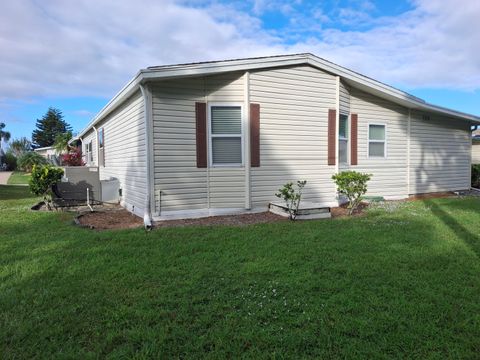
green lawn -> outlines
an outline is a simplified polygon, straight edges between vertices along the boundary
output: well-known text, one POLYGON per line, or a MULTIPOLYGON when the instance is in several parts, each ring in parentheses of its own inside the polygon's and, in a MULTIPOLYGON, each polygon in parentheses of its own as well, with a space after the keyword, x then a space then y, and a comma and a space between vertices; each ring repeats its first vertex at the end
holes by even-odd
POLYGON ((21 171, 16 171, 11 174, 11 175, 7 181, 9 185, 24 185, 28 184, 30 179, 31 175, 30 173, 20 172, 21 171))
POLYGON ((416 358, 421 359, 478 358, 480 351, 480 199, 440 199, 377 207, 362 218, 267 224, 246 227, 199 227, 162 229, 147 233, 142 230, 96 232, 72 227, 70 215, 28 211, 34 200, 23 187, 0 186, 0 350, 1 358, 181 358, 349 358, 416 358))

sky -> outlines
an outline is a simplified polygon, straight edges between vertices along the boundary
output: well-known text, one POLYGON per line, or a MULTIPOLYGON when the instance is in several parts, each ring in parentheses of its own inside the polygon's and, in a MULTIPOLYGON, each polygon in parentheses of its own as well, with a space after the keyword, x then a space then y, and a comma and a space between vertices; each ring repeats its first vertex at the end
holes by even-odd
POLYGON ((0 2, 0 122, 4 122, 13 138, 24 136, 30 138, 37 119, 41 118, 51 106, 60 109, 75 131, 79 132, 108 101, 138 70, 149 66, 200 61, 309 52, 420 97, 432 103, 480 116, 480 0, 410 0, 406 1, 340 0, 313 1, 307 0, 234 0, 230 1, 188 0, 183 1, 167 0, 13 0, 0 2))

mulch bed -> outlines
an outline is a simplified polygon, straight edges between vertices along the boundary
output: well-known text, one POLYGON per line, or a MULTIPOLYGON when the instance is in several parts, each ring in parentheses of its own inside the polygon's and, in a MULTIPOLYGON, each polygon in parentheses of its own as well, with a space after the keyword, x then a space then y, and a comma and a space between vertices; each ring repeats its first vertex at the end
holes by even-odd
MULTIPOLYGON (((284 222, 289 220, 287 218, 268 212, 262 212, 260 213, 240 214, 236 215, 214 216, 191 219, 168 220, 160 221, 155 223, 155 228, 196 226, 211 226, 215 225, 238 226, 244 226, 265 223, 284 222)), ((90 213, 85 213, 78 216, 76 222, 82 226, 97 230, 118 229, 137 228, 143 226, 143 219, 133 214, 122 208, 118 208, 107 211, 97 211, 90 213)), ((411 201, 436 198, 443 198, 455 196, 455 194, 447 192, 439 193, 421 194, 409 197, 406 201, 411 201)), ((331 212, 332 218, 348 217, 347 203, 338 207, 331 208, 331 212)), ((362 202, 355 211, 352 216, 363 216, 369 203, 362 202)), ((300 221, 310 221, 308 220, 297 220, 300 221)))
MULTIPOLYGON (((347 209, 348 204, 342 204, 341 206, 337 207, 331 208, 331 214, 332 218, 336 218, 349 216, 348 213, 348 207, 347 209)), ((363 202, 359 204, 359 206, 355 210, 351 216, 361 216, 363 215, 365 210, 368 206, 368 203, 363 202)))
POLYGON ((233 215, 213 216, 201 218, 191 219, 167 220, 156 222, 154 227, 168 227, 191 226, 229 225, 234 226, 240 226, 265 223, 288 221, 287 218, 268 212, 263 212, 259 213, 243 214, 233 215))
POLYGON ((131 213, 124 209, 114 209, 116 210, 104 211, 97 211, 85 213, 77 216, 76 221, 78 225, 97 230, 120 229, 136 228, 144 226, 143 219, 131 213))
POLYGON ((436 193, 432 193, 420 194, 412 195, 408 197, 407 201, 421 200, 439 198, 445 198, 457 196, 454 193, 450 192, 438 192, 436 193))
MULTIPOLYGON (((212 226, 216 225, 235 226, 244 226, 256 224, 280 222, 285 222, 289 219, 269 212, 263 212, 259 213, 242 214, 234 215, 214 216, 190 219, 168 220, 160 221, 155 223, 155 228, 179 227, 192 226, 212 226)), ((143 226, 143 219, 131 213, 124 209, 114 209, 116 210, 90 212, 79 215, 76 219, 78 225, 97 230, 138 228, 143 226)), ((348 209, 344 206, 333 208, 331 209, 333 218, 348 216, 348 209)), ((362 203, 352 216, 360 216, 368 204, 362 203)), ((308 220, 296 220, 299 221, 310 221, 308 220)))

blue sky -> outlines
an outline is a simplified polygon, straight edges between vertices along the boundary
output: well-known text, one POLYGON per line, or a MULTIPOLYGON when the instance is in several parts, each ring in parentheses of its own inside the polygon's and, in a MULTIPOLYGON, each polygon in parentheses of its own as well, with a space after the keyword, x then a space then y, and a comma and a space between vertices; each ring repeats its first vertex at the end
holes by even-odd
POLYGON ((467 1, 458 6, 458 0, 374 1, 365 0, 293 1, 276 0, 210 1, 139 0, 134 2, 120 2, 113 0, 19 0, 0 3, 0 121, 5 122, 14 139, 21 136, 30 137, 36 122, 51 106, 61 109, 75 131, 80 131, 119 89, 141 68, 153 65, 302 52, 309 52, 402 89, 433 103, 480 116, 480 53, 477 49, 480 42, 480 1, 467 1), (138 9, 148 9, 140 19, 138 9))

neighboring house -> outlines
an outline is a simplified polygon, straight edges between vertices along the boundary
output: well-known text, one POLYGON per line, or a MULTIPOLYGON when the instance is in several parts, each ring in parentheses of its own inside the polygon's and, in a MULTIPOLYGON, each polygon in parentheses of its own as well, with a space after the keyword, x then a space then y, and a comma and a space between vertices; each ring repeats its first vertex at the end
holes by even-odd
POLYGON ((57 161, 57 153, 54 147, 52 146, 48 146, 50 147, 43 147, 34 149, 34 153, 35 152, 44 157, 48 160, 53 162, 56 163, 57 161))
POLYGON ((480 131, 476 130, 478 131, 473 132, 472 145, 472 158, 471 163, 474 164, 480 164, 480 131))
POLYGON ((307 180, 303 200, 316 203, 319 207, 336 206, 338 202, 332 175, 342 170, 350 169, 374 174, 368 186, 369 195, 382 196, 388 199, 401 199, 413 194, 466 189, 470 187, 471 125, 480 124, 479 117, 432 105, 411 95, 310 54, 292 55, 153 67, 142 70, 119 92, 79 135, 89 165, 99 165, 101 178, 117 178, 120 182, 123 206, 139 215, 152 216, 154 220, 266 210, 270 201, 276 201, 275 192, 288 181, 307 180))

